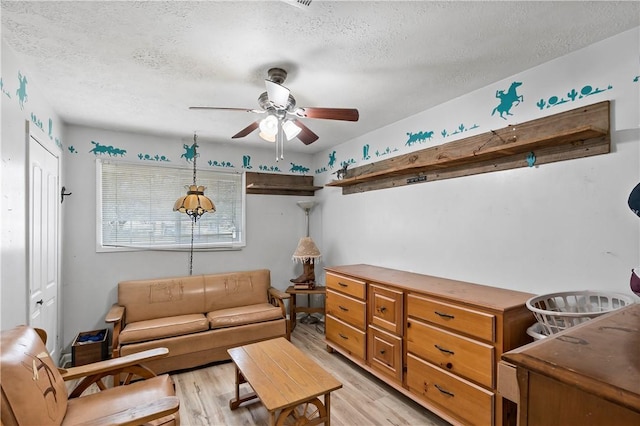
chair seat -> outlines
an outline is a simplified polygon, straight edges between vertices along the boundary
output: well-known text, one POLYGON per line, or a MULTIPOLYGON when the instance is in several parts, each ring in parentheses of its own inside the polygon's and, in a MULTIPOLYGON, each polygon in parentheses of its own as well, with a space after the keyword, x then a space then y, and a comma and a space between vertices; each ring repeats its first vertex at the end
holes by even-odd
MULTIPOLYGON (((96 393, 69 399, 66 413, 62 425, 75 425, 93 421, 97 418, 110 415, 133 408, 164 397, 175 395, 173 382, 169 375, 162 375, 130 384, 126 386, 118 386, 96 393)), ((175 415, 165 417, 166 423, 172 423, 175 415)), ((165 422, 159 419, 152 423, 161 425, 165 422)))

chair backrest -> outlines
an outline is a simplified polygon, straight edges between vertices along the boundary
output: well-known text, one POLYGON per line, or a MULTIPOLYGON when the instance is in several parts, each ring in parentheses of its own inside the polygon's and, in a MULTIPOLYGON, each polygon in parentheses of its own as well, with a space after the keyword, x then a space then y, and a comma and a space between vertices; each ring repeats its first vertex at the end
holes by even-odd
POLYGON ((38 333, 32 327, 20 326, 15 328, 1 332, 0 349, 0 385, 2 397, 0 415, 3 425, 38 425, 42 426, 55 425, 60 425, 66 413, 68 396, 66 386, 55 364, 48 353, 45 345, 38 333))

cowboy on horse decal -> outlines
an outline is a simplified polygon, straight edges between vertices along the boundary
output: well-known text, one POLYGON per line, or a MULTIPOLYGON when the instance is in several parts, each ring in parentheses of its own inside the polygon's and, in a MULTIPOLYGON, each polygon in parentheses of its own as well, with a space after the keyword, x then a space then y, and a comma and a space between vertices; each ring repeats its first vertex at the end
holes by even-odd
POLYGON ((500 114, 500 118, 507 119, 502 114, 510 115, 514 115, 510 113, 511 108, 516 105, 523 101, 523 95, 518 95, 516 91, 517 87, 521 86, 523 82, 513 82, 507 91, 501 90, 496 91, 496 98, 500 99, 500 102, 498 106, 494 108, 491 115, 493 116, 497 110, 500 114))

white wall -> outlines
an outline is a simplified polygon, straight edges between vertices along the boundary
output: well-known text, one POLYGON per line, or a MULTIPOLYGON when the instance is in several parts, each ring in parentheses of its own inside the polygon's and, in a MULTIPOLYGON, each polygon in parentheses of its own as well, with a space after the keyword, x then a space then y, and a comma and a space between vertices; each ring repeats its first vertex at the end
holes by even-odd
MULTIPOLYGON (((329 182, 341 161, 352 160, 358 165, 465 137, 608 99, 612 101, 612 150, 610 154, 546 165, 343 196, 340 189, 327 187, 315 193, 320 204, 311 212, 311 234, 324 255, 316 273, 322 282, 321 266, 366 263, 538 293, 564 290, 605 289, 629 293, 630 268, 640 265, 640 221, 626 205, 630 190, 640 181, 639 82, 633 81, 639 73, 638 62, 640 29, 636 29, 499 82, 337 147, 335 168, 328 166, 329 151, 310 158, 286 152, 285 165, 292 161, 322 172, 316 173, 316 184, 329 182), (496 90, 505 90, 512 81, 522 81, 523 103, 512 108, 513 115, 507 121, 490 113, 497 104, 496 90), (535 103, 590 86, 604 89, 601 93, 541 110, 535 103), (429 143, 406 147, 407 132, 435 131, 429 143), (451 133, 461 124, 478 127, 456 136, 441 136, 443 128, 451 133), (370 160, 363 160, 363 145, 369 145, 370 160), (376 157, 388 149, 393 152, 376 157)), ((36 79, 18 65, 12 53, 2 45, 2 79, 3 83, 2 104, 2 185, 1 329, 26 322, 25 282, 26 278, 25 150, 24 122, 34 114, 46 123, 51 117, 55 136, 50 142, 63 151, 61 184, 74 194, 63 203, 63 342, 68 345, 78 331, 105 328, 104 315, 115 300, 118 280, 187 274, 189 253, 163 252, 95 253, 95 155, 90 152, 92 140, 128 150, 127 161, 139 153, 160 154, 174 158, 180 155, 183 141, 74 126, 65 129, 37 90, 36 79), (29 77, 29 97, 22 110, 15 96, 18 70, 29 77)), ((283 290, 301 267, 292 263, 290 256, 304 231, 304 213, 294 204, 303 197, 247 195, 247 246, 243 251, 195 253, 194 274, 265 267, 271 269, 273 284, 283 290)), ((229 159, 240 166, 244 149, 201 144, 201 158, 229 159)), ((251 151, 254 172, 261 163, 274 165, 272 150, 251 151)))
POLYGON ((629 282, 631 268, 640 265, 640 221, 627 206, 628 194, 640 180, 640 116, 638 102, 640 90, 638 59, 640 31, 636 28, 582 50, 506 79, 336 147, 337 162, 333 170, 327 166, 330 151, 315 156, 316 168, 328 168, 316 177, 321 184, 336 178, 331 174, 343 160, 355 159, 353 167, 462 138, 606 100, 612 100, 611 127, 612 152, 608 154, 538 166, 342 196, 340 188, 329 187, 320 192, 321 209, 312 226, 323 235, 318 242, 324 254, 324 263, 331 265, 365 263, 541 294, 558 291, 597 289, 630 293, 629 282), (512 107, 508 121, 490 113, 499 103, 495 91, 506 90, 513 81, 523 82, 517 92, 525 98, 519 105, 512 107), (434 131, 432 141, 406 147, 407 132, 434 131), (451 133, 461 124, 478 128, 443 138, 441 130, 451 133), (583 90, 589 96, 569 98, 571 88, 580 94, 583 90), (370 160, 363 160, 363 148, 369 144, 370 160), (552 102, 554 95, 569 101, 562 104, 552 102), (384 152, 388 146, 393 153, 377 157, 375 152, 384 152), (543 98, 546 104, 542 109, 536 105, 543 98))
MULTIPOLYGON (((68 152, 66 161, 67 189, 74 194, 66 199, 63 270, 64 282, 63 294, 67 308, 64 314, 65 341, 68 345, 79 331, 105 328, 104 317, 110 307, 117 300, 117 283, 122 280, 188 275, 189 252, 148 251, 144 252, 96 252, 95 236, 96 232, 96 158, 110 157, 89 152, 95 147, 92 141, 127 151, 122 160, 148 163, 152 161, 139 159, 138 154, 165 156, 174 165, 192 167, 180 156, 184 153, 183 144, 191 144, 193 136, 186 130, 184 140, 147 135, 108 131, 89 127, 67 126, 67 139, 74 152, 68 152)), ((193 274, 235 271, 264 268, 271 269, 272 285, 284 291, 289 284, 289 279, 301 274, 301 266, 294 263, 291 258, 300 237, 306 234, 304 211, 296 205, 296 201, 314 199, 309 197, 260 195, 247 195, 247 246, 239 251, 194 252, 193 274)), ((222 146, 198 140, 198 168, 209 169, 208 161, 229 162, 236 167, 221 170, 243 171, 243 155, 250 153, 252 172, 261 172, 259 166, 277 167, 287 174, 292 163, 310 167, 312 157, 285 151, 285 159, 276 163, 272 144, 265 144, 265 150, 246 149, 240 141, 234 146, 222 146)), ((190 182, 175 182, 181 187, 190 182)))
MULTIPOLYGON (((0 201, 1 232, 0 281, 0 303, 1 309, 0 328, 5 329, 28 323, 27 300, 28 285, 27 280, 27 171, 26 164, 27 154, 26 121, 30 122, 30 126, 40 142, 51 151, 61 156, 64 127, 56 114, 50 107, 38 88, 36 79, 31 71, 19 65, 14 54, 3 41, 1 55, 1 81, 0 100, 1 104, 0 175, 1 196, 0 201), (20 88, 19 75, 27 80, 25 88, 26 95, 21 103, 17 92, 20 88)), ((64 171, 61 171, 61 182, 64 178, 64 171)), ((65 164, 61 158, 61 169, 65 164)))

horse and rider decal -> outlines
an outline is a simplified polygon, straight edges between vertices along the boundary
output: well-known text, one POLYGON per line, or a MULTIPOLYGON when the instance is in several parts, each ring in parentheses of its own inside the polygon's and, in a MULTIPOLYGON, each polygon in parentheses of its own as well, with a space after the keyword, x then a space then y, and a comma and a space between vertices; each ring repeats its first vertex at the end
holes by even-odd
POLYGON ((494 108, 491 115, 493 116, 496 111, 500 113, 500 117, 506 120, 504 114, 509 115, 514 115, 510 113, 512 107, 516 106, 523 101, 523 96, 517 94, 516 89, 523 84, 521 82, 513 82, 507 91, 501 90, 496 91, 496 98, 500 99, 499 105, 494 108))

